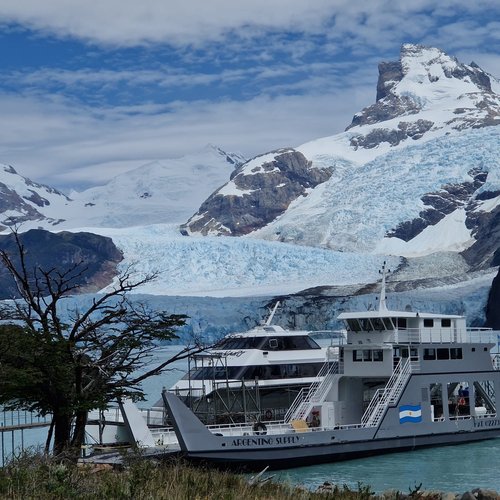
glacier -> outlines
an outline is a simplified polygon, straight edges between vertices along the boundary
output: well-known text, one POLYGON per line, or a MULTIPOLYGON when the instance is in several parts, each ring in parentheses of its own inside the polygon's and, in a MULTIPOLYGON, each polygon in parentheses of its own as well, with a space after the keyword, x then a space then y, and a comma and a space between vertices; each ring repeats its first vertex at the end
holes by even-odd
MULTIPOLYGON (((336 168, 331 179, 315 188, 308 196, 295 201, 283 215, 263 228, 254 232, 247 237, 298 243, 304 245, 327 247, 340 251, 386 252, 389 247, 382 245, 386 232, 396 227, 401 221, 412 220, 425 207, 420 198, 427 193, 439 190, 444 184, 459 183, 471 178, 467 173, 475 167, 488 172, 487 184, 482 190, 496 191, 500 190, 500 127, 488 127, 483 129, 462 131, 460 136, 442 136, 424 143, 412 145, 386 153, 362 165, 352 163, 336 168)), ((409 241, 404 254, 422 254, 421 241, 409 241)), ((441 241, 436 241, 436 247, 447 248, 446 234, 442 232, 441 241)), ((465 234, 458 244, 465 247, 470 236, 465 234)), ((323 165, 328 161, 322 153, 320 160, 323 165)), ((337 156, 331 158, 332 164, 337 165, 337 156)))

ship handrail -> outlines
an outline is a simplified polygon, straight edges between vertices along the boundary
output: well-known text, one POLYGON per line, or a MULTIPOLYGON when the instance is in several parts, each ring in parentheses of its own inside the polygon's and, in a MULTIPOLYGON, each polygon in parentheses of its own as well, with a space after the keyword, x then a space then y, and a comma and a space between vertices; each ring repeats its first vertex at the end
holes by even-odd
POLYGON ((290 407, 284 418, 285 422, 289 422, 295 419, 303 419, 314 404, 322 402, 330 388, 333 376, 338 373, 339 367, 339 361, 338 358, 334 361, 328 359, 324 364, 318 373, 316 380, 305 390, 301 390, 290 407))
POLYGON ((431 344, 436 343, 448 344, 452 343, 492 343, 497 344, 500 334, 500 330, 496 330, 486 327, 469 327, 457 329, 449 328, 435 328, 431 327, 427 328, 403 328, 399 327, 395 329, 387 331, 391 338, 385 340, 390 342, 416 344, 427 343, 431 344))
POLYGON ((376 391, 362 417, 361 422, 365 427, 372 427, 377 425, 384 414, 389 405, 396 403, 412 372, 412 362, 410 358, 401 358, 392 373, 385 387, 376 391))

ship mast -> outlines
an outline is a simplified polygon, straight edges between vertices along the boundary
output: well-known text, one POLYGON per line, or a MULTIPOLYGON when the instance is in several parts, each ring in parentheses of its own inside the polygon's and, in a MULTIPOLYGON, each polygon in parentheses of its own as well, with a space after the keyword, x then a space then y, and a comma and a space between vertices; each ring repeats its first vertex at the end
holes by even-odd
POLYGON ((386 261, 383 262, 382 269, 378 271, 380 272, 378 273, 382 274, 382 280, 380 296, 379 303, 379 312, 386 312, 388 311, 386 303, 386 278, 387 274, 391 272, 390 270, 386 268, 386 261))
POLYGON ((270 326, 273 319, 276 311, 279 305, 280 305, 280 301, 277 301, 269 316, 265 322, 264 325, 266 326, 270 326))

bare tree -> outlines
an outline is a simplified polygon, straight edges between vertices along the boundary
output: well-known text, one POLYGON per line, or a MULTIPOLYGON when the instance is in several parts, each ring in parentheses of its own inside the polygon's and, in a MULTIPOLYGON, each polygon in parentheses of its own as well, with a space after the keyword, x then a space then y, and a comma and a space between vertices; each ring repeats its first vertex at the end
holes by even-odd
POLYGON ((195 341, 165 362, 151 366, 151 359, 159 343, 176 339, 175 329, 185 323, 186 315, 170 315, 162 311, 155 311, 143 304, 131 301, 128 293, 157 278, 156 272, 135 279, 132 269, 128 268, 119 274, 107 292, 97 295, 84 307, 65 308, 65 300, 77 292, 86 266, 81 262, 75 263, 64 269, 42 269, 35 264, 30 268, 20 234, 14 230, 15 250, 12 255, 0 249, 0 262, 14 280, 20 298, 4 303, 0 310, 0 403, 11 409, 27 409, 44 415, 51 414, 53 418, 47 441, 47 449, 53 432, 53 452, 55 456, 76 460, 83 442, 89 410, 104 409, 110 401, 125 397, 135 400, 143 398, 140 382, 163 371, 172 363, 202 349, 201 343, 195 341))

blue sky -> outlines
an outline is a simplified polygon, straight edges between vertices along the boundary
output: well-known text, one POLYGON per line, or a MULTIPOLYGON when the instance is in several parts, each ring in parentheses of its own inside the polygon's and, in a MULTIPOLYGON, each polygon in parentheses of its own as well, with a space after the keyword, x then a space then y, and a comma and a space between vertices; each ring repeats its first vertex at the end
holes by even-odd
POLYGON ((66 190, 104 183, 113 176, 152 160, 181 156, 212 143, 228 151, 239 151, 247 157, 280 147, 295 146, 312 139, 340 132, 348 125, 354 113, 375 100, 378 61, 397 59, 401 44, 407 42, 436 46, 467 63, 473 60, 493 75, 500 77, 500 3, 496 0, 457 1, 319 0, 186 0, 177 3, 172 0, 101 0, 97 3, 78 0, 1 0, 0 5, 0 110, 0 162, 14 166, 21 174, 66 190))

